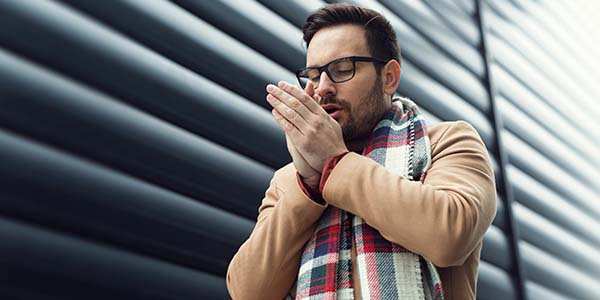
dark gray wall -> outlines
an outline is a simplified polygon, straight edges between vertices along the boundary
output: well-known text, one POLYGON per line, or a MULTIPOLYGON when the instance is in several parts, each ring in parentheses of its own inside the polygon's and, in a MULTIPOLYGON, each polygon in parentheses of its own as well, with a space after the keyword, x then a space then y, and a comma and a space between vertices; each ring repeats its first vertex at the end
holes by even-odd
MULTIPOLYGON (((0 295, 14 299, 228 299, 224 278, 229 260, 251 232, 262 196, 274 170, 290 161, 282 135, 267 109, 264 86, 279 80, 295 81, 293 71, 305 64, 300 27, 310 12, 326 3, 316 0, 205 1, 183 0, 157 0, 96 1, 0 0, 0 269, 0 295)), ((517 299, 524 293, 530 299, 595 299, 600 276, 600 121, 597 49, 589 37, 597 33, 588 13, 599 8, 593 4, 568 1, 486 1, 480 8, 470 0, 383 1, 351 1, 383 12, 397 32, 403 52, 402 79, 398 93, 416 101, 425 111, 430 124, 447 120, 467 120, 479 131, 493 158, 498 182, 498 215, 485 237, 479 276, 478 299, 517 299), (480 29, 479 12, 483 12, 483 35, 480 29)))

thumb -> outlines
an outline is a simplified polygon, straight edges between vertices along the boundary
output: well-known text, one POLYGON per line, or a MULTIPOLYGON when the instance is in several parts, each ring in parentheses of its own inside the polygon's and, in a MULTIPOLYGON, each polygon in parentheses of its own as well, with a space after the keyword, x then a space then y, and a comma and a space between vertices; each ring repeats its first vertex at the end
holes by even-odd
POLYGON ((304 91, 312 98, 314 98, 315 91, 314 88, 314 84, 310 81, 309 80, 306 86, 305 85, 304 91))

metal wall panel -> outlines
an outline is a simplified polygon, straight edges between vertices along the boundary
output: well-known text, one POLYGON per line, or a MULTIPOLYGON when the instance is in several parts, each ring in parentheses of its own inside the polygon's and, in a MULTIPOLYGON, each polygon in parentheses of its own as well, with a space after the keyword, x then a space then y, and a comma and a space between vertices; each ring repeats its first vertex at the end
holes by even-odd
POLYGON ((489 21, 490 51, 493 57, 492 74, 497 86, 497 102, 505 125, 502 135, 510 160, 508 169, 516 197, 512 209, 521 234, 519 245, 523 264, 526 295, 531 299, 597 299, 590 287, 599 285, 600 221, 600 180, 598 120, 598 86, 592 82, 598 79, 598 73, 588 67, 598 61, 586 47, 591 33, 586 31, 581 21, 575 19, 566 2, 555 1, 549 2, 521 1, 514 3, 503 1, 486 1, 488 8, 486 16, 489 21), (583 46, 575 48, 572 43, 583 46))
MULTIPOLYGON (((0 239, 7 246, 0 247, 0 294, 15 299, 228 299, 224 278, 228 262, 252 230, 261 198, 274 170, 290 161, 283 136, 269 113, 264 85, 282 80, 296 82, 292 71, 303 66, 305 51, 300 28, 309 13, 327 3, 319 0, 202 1, 180 0, 61 1, 53 0, 9 0, 0 2, 0 239)), ((402 79, 397 93, 417 101, 430 124, 451 120, 465 119, 477 129, 488 148, 498 183, 498 213, 485 237, 478 283, 478 299, 591 299, 600 274, 600 204, 600 153, 598 63, 593 54, 600 49, 586 37, 598 32, 586 12, 595 5, 583 2, 487 1, 480 6, 471 0, 379 1, 349 1, 378 10, 388 18, 397 33, 402 50, 402 79), (479 15, 487 22, 481 33, 479 15), (505 151, 509 164, 499 154, 505 151)))

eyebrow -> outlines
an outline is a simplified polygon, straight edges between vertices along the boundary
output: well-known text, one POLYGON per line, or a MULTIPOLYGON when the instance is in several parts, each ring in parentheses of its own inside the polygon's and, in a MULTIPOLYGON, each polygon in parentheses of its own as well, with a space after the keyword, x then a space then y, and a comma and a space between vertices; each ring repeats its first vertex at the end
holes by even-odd
MULTIPOLYGON (((314 64, 312 65, 306 66, 306 68, 317 68, 322 66, 326 64, 320 65, 316 65, 314 64)), ((325 63, 327 64, 328 63, 330 62, 325 63)))

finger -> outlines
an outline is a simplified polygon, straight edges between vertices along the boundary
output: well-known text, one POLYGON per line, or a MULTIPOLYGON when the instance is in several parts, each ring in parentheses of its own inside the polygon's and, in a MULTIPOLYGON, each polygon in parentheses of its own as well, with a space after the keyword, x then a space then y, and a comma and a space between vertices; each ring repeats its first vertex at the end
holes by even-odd
POLYGON ((269 103, 278 113, 295 127, 302 132, 306 130, 309 125, 305 119, 301 116, 293 109, 288 106, 277 98, 271 94, 268 94, 266 98, 269 103))
POLYGON ((314 98, 314 88, 313 90, 314 85, 310 82, 308 83, 306 88, 303 90, 299 87, 295 85, 290 84, 284 81, 280 81, 278 84, 278 87, 295 98, 297 98, 308 110, 314 114, 320 114, 324 112, 320 106, 314 98), (310 87, 311 91, 310 93, 306 91, 310 87))
POLYGON ((310 119, 313 113, 308 109, 302 101, 297 98, 281 88, 271 84, 267 85, 267 92, 292 109, 297 112, 300 116, 306 120, 310 119))
POLYGON ((308 82, 305 88, 304 87, 304 92, 308 94, 314 100, 315 91, 314 90, 314 83, 313 85, 312 81, 308 81, 308 82))
POLYGON ((289 134, 289 136, 292 140, 299 137, 301 134, 299 130, 290 122, 275 109, 272 109, 272 114, 274 118, 278 124, 284 131, 286 134, 286 138, 289 134))
MULTIPOLYGON (((304 90, 314 101, 314 103, 318 104, 319 101, 316 96, 314 85, 312 81, 308 81, 308 82, 304 90)), ((311 111, 316 114, 319 115, 319 114, 324 116, 329 114, 319 105, 317 105, 319 107, 314 107, 311 111)))
POLYGON ((317 104, 314 108, 311 109, 315 114, 324 116, 328 116, 327 112, 319 105, 318 104, 319 100, 317 99, 313 82, 309 80, 304 90, 314 101, 315 104, 317 104))

